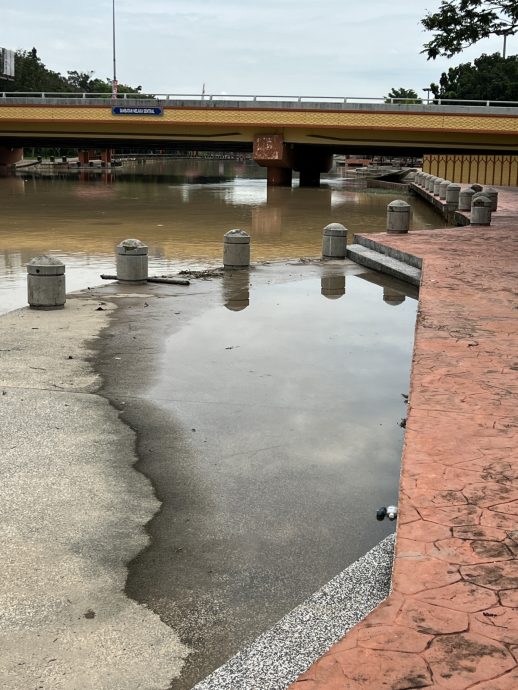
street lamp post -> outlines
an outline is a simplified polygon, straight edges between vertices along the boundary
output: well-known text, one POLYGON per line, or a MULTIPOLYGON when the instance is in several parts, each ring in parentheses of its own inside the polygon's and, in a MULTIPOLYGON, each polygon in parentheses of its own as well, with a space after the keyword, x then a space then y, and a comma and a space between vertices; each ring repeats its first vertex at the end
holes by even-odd
POLYGON ((429 104, 430 100, 430 92, 433 90, 429 87, 424 87, 422 90, 426 92, 427 96, 427 104, 429 104))
POLYGON ((118 86, 116 74, 116 46, 115 23, 115 0, 112 0, 112 36, 113 58, 113 69, 112 92, 112 97, 115 98, 117 97, 117 86, 118 86))

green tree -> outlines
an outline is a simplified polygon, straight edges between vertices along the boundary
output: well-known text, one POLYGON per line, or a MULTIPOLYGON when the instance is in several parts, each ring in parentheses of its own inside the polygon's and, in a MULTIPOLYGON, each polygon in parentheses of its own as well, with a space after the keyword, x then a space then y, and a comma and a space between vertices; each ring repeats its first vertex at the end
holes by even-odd
POLYGON ((391 99, 395 99, 396 103, 413 104, 418 104, 422 103, 422 99, 418 98, 418 94, 412 89, 400 88, 392 88, 386 97, 385 100, 386 103, 391 103, 391 99))
MULTIPOLYGON (((101 93, 112 94, 112 81, 109 79, 102 80, 98 78, 93 78, 94 71, 89 72, 67 71, 67 82, 71 90, 75 92, 88 93, 101 93)), ((140 94, 142 86, 133 87, 123 84, 118 84, 118 93, 131 93, 140 94)))
POLYGON ((15 76, 14 80, 10 80, 0 79, 0 89, 7 91, 52 91, 56 92, 63 91, 68 91, 66 80, 58 73, 48 69, 38 56, 36 47, 29 51, 17 51, 15 55, 15 76))
POLYGON ((438 84, 431 84, 431 89, 435 98, 473 100, 508 101, 518 101, 518 56, 503 58, 498 52, 490 55, 484 54, 470 63, 465 63, 453 68, 442 74, 438 84))
MULTIPOLYGON (((105 93, 110 96, 112 92, 112 84, 110 79, 103 80, 93 77, 94 72, 67 71, 67 78, 57 72, 48 69, 38 56, 36 47, 29 51, 18 50, 15 55, 15 80, 0 79, 0 90, 16 92, 56 92, 105 93)), ((118 93, 127 93, 140 94, 141 86, 133 87, 123 84, 118 84, 118 93)))
POLYGON ((494 35, 503 37, 504 41, 502 55, 505 59, 507 37, 515 34, 518 30, 518 2, 514 0, 442 0, 437 12, 427 14, 421 23, 429 31, 435 32, 431 41, 425 44, 422 52, 427 54, 428 59, 434 59, 439 56, 451 57, 484 38, 494 35))

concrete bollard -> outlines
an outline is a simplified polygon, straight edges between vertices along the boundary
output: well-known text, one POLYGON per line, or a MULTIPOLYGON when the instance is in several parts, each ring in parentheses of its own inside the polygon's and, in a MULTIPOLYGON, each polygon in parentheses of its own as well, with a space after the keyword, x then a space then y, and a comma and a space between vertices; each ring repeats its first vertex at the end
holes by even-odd
POLYGON ((238 229, 234 229, 227 232, 224 236, 223 261, 224 268, 242 268, 249 267, 250 263, 250 244, 251 238, 244 230, 238 229))
POLYGON ((456 183, 452 183, 447 187, 446 194, 446 203, 450 210, 456 210, 459 205, 459 198, 461 190, 461 185, 456 183))
POLYGON ((431 175, 429 175, 425 183, 425 187, 427 191, 432 191, 433 189, 433 183, 435 179, 435 176, 431 175))
POLYGON ((347 230, 341 223, 332 223, 323 228, 322 251, 322 258, 337 258, 342 259, 346 257, 347 237, 347 230))
POLYGON ((424 178, 424 174, 423 172, 419 172, 416 176, 416 180, 415 181, 417 185, 421 187, 423 186, 424 178))
POLYGON ((434 191, 435 181, 438 179, 437 176, 432 176, 429 181, 428 184, 428 190, 432 195, 434 191))
POLYGON ((387 205, 387 218, 386 229, 388 234, 400 234, 409 232, 411 208, 409 204, 402 200, 394 200, 387 205))
POLYGON ((33 258, 27 265, 28 281, 27 280, 28 296, 28 302, 31 308, 49 310, 63 308, 66 300, 65 279, 65 265, 58 259, 44 255, 33 258))
POLYGON ((434 196, 439 196, 440 189, 440 185, 444 182, 444 179, 439 177, 434 180, 433 188, 433 192, 434 196))
POLYGON ((459 197, 459 202, 458 211, 471 211, 471 204, 472 198, 476 192, 472 188, 467 188, 460 191, 459 197))
POLYGON ((470 218, 471 225, 490 225, 491 221, 491 201, 488 197, 482 196, 478 196, 472 200, 471 215, 471 220, 470 218))
POLYGON ((483 191, 483 186, 477 183, 473 184, 472 184, 470 188, 474 190, 475 193, 483 191))
POLYGON ((117 280, 124 282, 145 282, 148 277, 148 247, 144 243, 137 239, 127 239, 117 245, 116 268, 117 280))
POLYGON ((484 187, 483 194, 489 198, 491 202, 491 211, 493 212, 497 211, 498 205, 498 191, 491 187, 484 187))
POLYGON ((447 180, 443 180, 439 186, 439 197, 442 201, 446 199, 447 189, 451 183, 451 181, 447 180))

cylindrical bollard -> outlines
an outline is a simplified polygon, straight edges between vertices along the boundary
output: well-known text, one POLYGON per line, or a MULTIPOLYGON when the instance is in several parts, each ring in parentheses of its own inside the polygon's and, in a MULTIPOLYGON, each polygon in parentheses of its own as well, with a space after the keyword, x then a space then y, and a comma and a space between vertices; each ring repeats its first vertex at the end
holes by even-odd
POLYGON ((33 258, 27 265, 28 281, 27 280, 28 294, 28 302, 31 308, 48 310, 53 309, 59 309, 63 308, 66 300, 65 279, 65 265, 58 259, 44 255, 33 258))
POLYGON ((402 200, 395 200, 387 205, 387 233, 392 234, 398 234, 409 232, 411 207, 408 203, 402 200))
POLYGON ((452 183, 448 180, 443 180, 439 186, 439 197, 441 200, 445 200, 448 186, 452 183))
POLYGON ((477 183, 471 185, 471 189, 473 189, 476 193, 479 192, 483 191, 483 186, 477 183))
POLYGON ((422 172, 418 172, 418 173, 416 176, 416 184, 421 187, 423 186, 424 178, 424 173, 422 172))
POLYGON ((234 229, 227 232, 224 236, 223 263, 225 268, 240 268, 249 267, 250 263, 250 236, 244 230, 238 229, 234 229))
POLYGON ((433 191, 433 184, 436 176, 430 175, 429 176, 426 180, 425 187, 427 191, 433 191))
POLYGON ((148 246, 137 239, 127 239, 117 245, 116 268, 117 280, 125 282, 145 282, 148 277, 148 246))
POLYGON ((465 189, 461 190, 459 197, 459 202, 458 211, 471 211, 471 202, 473 195, 474 197, 475 191, 469 187, 465 189))
POLYGON ((491 211, 493 212, 497 211, 498 205, 498 191, 491 187, 486 187, 483 191, 484 195, 488 197, 491 201, 491 211))
POLYGON ((331 223, 324 227, 323 231, 322 246, 322 258, 337 258, 342 259, 346 257, 347 237, 347 230, 341 223, 331 223))
POLYGON ((440 186, 444 181, 443 178, 437 177, 434 181, 433 188, 433 192, 434 196, 439 196, 440 186))
POLYGON ((482 196, 478 196, 472 200, 471 215, 471 220, 470 218, 471 225, 490 225, 491 221, 491 201, 488 197, 482 196))
POLYGON ((456 183, 452 183, 447 187, 446 194, 446 202, 449 208, 453 210, 459 207, 459 198, 461 190, 461 185, 456 183))

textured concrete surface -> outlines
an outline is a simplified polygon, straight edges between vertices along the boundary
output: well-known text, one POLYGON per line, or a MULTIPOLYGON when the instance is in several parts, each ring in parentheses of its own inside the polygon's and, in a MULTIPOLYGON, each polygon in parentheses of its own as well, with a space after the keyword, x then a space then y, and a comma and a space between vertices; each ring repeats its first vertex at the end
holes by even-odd
POLYGON ((400 506, 391 597, 320 658, 293 686, 293 690, 404 690, 427 687, 437 690, 515 690, 518 686, 518 415, 518 320, 517 316, 518 190, 500 189, 499 209, 490 228, 465 228, 415 232, 404 237, 378 236, 378 242, 423 257, 423 270, 399 500, 400 506))
POLYGON ((1 316, 0 379, 1 476, 0 527, 2 554, 0 561, 0 649, 0 688, 7 690, 47 689, 52 690, 165 690, 179 672, 188 651, 175 634, 158 616, 126 597, 123 591, 127 573, 125 564, 149 543, 142 527, 160 507, 149 482, 131 467, 136 460, 134 435, 106 400, 95 393, 100 383, 91 366, 90 339, 99 336, 114 305, 87 298, 71 298, 63 311, 37 312, 25 309, 1 316))
POLYGON ((386 274, 401 280, 408 282, 412 285, 419 286, 421 278, 421 270, 404 262, 380 252, 366 247, 359 244, 353 244, 348 246, 347 251, 348 258, 359 264, 386 274))
POLYGON ((394 535, 390 535, 288 614, 272 628, 204 680, 195 686, 194 690, 282 690, 313 661, 386 598, 389 592, 393 557, 394 535))

